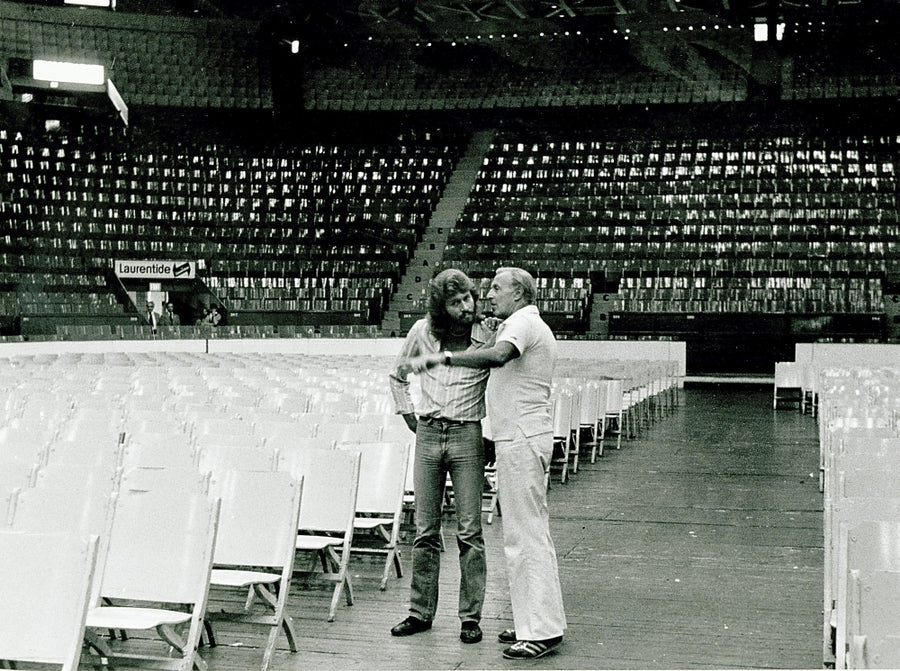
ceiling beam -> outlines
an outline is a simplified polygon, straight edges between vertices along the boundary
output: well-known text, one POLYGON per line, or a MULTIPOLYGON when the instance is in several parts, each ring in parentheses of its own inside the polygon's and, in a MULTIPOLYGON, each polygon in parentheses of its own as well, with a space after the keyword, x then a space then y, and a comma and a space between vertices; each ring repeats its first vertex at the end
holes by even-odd
POLYGON ((513 0, 505 0, 505 3, 510 10, 520 19, 526 20, 528 16, 520 6, 513 0))

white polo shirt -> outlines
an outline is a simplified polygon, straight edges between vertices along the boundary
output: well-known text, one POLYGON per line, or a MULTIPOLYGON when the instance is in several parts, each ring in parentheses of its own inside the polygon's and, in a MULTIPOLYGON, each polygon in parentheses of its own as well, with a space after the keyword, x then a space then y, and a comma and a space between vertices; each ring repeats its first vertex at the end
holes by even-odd
POLYGON ((537 306, 529 305, 519 309, 502 322, 497 331, 496 342, 508 341, 519 351, 520 356, 509 361, 501 367, 491 369, 486 392, 487 410, 493 441, 515 439, 517 428, 521 429, 526 438, 553 431, 550 395, 557 350, 557 344, 551 329, 541 318, 537 306))

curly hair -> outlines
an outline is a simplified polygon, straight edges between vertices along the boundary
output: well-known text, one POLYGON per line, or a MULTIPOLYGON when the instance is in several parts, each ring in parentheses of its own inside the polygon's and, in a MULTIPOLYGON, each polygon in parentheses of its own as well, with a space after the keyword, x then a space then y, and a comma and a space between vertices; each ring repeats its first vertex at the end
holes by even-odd
POLYGON ((446 301, 462 292, 470 292, 476 304, 478 299, 478 292, 474 282, 461 271, 456 269, 447 269, 434 276, 428 285, 427 308, 430 329, 433 336, 442 342, 453 324, 446 310, 446 301))

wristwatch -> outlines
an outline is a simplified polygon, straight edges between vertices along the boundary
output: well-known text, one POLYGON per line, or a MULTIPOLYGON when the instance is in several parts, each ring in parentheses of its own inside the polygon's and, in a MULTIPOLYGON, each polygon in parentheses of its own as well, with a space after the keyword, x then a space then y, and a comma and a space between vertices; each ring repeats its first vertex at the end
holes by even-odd
POLYGON ((444 359, 444 363, 446 366, 450 366, 452 361, 452 352, 446 349, 443 353, 444 359))

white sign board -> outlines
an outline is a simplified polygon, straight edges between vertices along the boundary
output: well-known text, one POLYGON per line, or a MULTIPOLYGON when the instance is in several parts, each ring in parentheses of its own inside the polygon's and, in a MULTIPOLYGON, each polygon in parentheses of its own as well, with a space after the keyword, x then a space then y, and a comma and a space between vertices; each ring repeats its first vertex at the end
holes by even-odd
POLYGON ((196 262, 192 261, 128 260, 115 260, 114 265, 114 271, 119 278, 153 279, 194 279, 196 275, 196 262))

